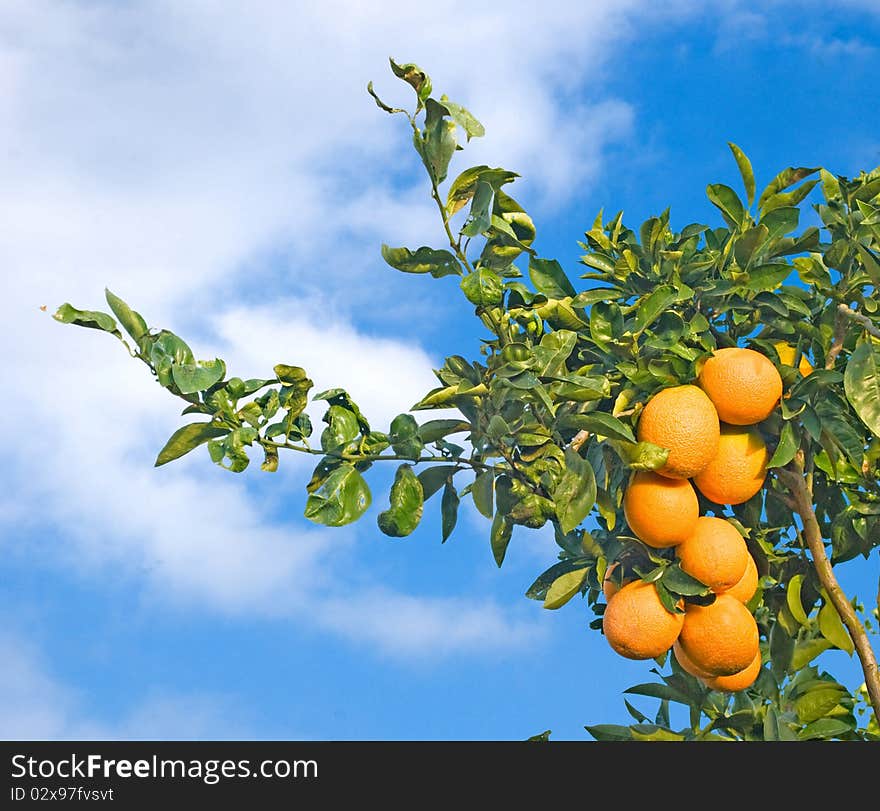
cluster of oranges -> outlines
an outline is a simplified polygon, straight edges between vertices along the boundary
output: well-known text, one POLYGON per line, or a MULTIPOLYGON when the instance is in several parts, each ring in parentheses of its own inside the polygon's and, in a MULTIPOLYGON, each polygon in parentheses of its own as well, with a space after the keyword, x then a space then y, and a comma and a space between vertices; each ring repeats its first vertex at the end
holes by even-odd
POLYGON ((670 450, 665 464, 656 471, 638 471, 632 477, 624 495, 624 514, 631 530, 644 543, 655 548, 673 548, 681 569, 707 586, 715 596, 710 605, 682 601, 678 613, 666 610, 653 584, 637 579, 621 583, 620 575, 611 576, 616 564, 609 567, 603 588, 607 601, 602 628, 613 650, 630 659, 656 658, 671 648, 680 666, 714 690, 737 691, 752 685, 760 672, 759 630, 747 605, 758 588, 758 570, 740 532, 727 519, 700 515, 697 490, 716 505, 742 504, 762 489, 770 454, 756 425, 768 417, 782 397, 783 382, 777 368, 765 355, 750 349, 732 347, 718 350, 703 365, 695 385, 681 385, 659 391, 644 407, 637 426, 637 438, 670 450))

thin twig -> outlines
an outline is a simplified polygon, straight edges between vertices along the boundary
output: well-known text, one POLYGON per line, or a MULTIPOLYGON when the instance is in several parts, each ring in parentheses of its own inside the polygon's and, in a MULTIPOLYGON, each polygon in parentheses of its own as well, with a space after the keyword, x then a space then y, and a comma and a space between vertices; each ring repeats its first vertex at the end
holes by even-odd
POLYGON ((872 336, 880 339, 880 329, 866 316, 854 310, 845 304, 841 303, 838 307, 838 312, 850 319, 856 322, 872 336))

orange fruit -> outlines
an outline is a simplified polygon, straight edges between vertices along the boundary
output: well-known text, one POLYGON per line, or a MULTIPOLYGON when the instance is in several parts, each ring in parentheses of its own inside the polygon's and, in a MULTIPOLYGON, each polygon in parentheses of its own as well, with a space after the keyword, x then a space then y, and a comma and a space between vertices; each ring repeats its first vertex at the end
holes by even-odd
POLYGON ((680 562, 681 569, 697 579, 714 590, 722 590, 731 588, 744 576, 750 556, 743 537, 729 521, 717 517, 701 516, 697 520, 694 530, 676 548, 676 555, 680 562))
POLYGON ((624 495, 623 503, 625 518, 633 533, 645 543, 656 548, 665 548, 677 545, 693 530, 699 516, 699 502, 693 487, 689 481, 682 479, 671 479, 650 471, 637 471, 631 478, 624 495))
POLYGON ((704 364, 698 376, 698 382, 714 405, 722 422, 734 425, 752 425, 766 419, 776 406, 782 396, 783 384, 778 371, 771 360, 755 350, 736 347, 718 349, 704 364))
POLYGON ((710 674, 702 670, 694 664, 683 650, 679 641, 676 640, 672 647, 673 655, 683 670, 691 675, 701 679, 706 678, 710 678, 710 674))
POLYGON ((718 415, 708 396, 695 385, 682 385, 661 390, 648 401, 641 413, 637 427, 637 440, 648 442, 670 450, 665 465, 656 471, 661 475, 676 479, 689 479, 704 469, 716 452, 720 427, 718 415))
MULTIPOLYGON (((773 344, 781 363, 786 366, 793 366, 796 354, 796 347, 783 341, 779 341, 773 344)), ((814 371, 814 367, 803 353, 798 366, 798 370, 804 378, 814 371)))
POLYGON ((728 589, 719 593, 724 593, 734 597, 744 604, 748 603, 752 598, 757 590, 759 577, 755 561, 749 553, 745 572, 738 582, 728 589))
POLYGON ((761 434, 755 428, 722 424, 718 450, 715 456, 701 473, 694 477, 694 483, 701 493, 715 503, 734 505, 747 501, 760 490, 764 482, 770 455, 761 434))
POLYGON ((762 663, 761 655, 759 652, 750 664, 744 669, 734 674, 726 676, 706 677, 702 679, 705 685, 711 689, 720 691, 731 692, 736 692, 745 689, 753 684, 756 680, 761 671, 762 663))
POLYGON ((638 579, 622 587, 608 602, 603 617, 603 631, 613 650, 623 657, 637 660, 655 658, 667 651, 679 636, 685 614, 669 612, 663 605, 653 584, 638 579))
POLYGON ((722 676, 736 674, 748 667, 759 652, 759 633, 756 621, 744 604, 732 596, 722 594, 717 596, 713 603, 705 606, 694 604, 687 605, 681 631, 678 639, 683 651, 696 667, 712 676, 722 676))
POLYGON ((619 586, 618 581, 614 576, 614 571, 620 566, 619 562, 613 562, 606 570, 602 587, 606 602, 610 601, 611 597, 619 591, 622 586, 632 581, 632 578, 624 578, 619 586))

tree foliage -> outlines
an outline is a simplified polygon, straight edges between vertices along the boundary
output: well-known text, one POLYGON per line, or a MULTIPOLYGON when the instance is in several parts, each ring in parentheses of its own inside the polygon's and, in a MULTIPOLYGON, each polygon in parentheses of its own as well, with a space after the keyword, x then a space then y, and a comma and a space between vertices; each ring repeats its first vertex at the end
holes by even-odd
POLYGON ((786 389, 780 405, 759 428, 772 453, 770 474, 758 495, 733 509, 701 499, 701 513, 728 517, 742 533, 759 568, 761 586, 749 606, 759 622, 765 666, 753 688, 731 695, 710 690, 671 661, 656 661, 656 681, 629 688, 626 693, 660 700, 653 719, 626 702, 635 723, 629 726, 591 725, 586 729, 599 740, 741 740, 880 739, 866 635, 876 629, 877 610, 842 595, 831 567, 876 553, 880 531, 880 168, 848 179, 818 167, 786 167, 759 194, 751 164, 739 146, 730 144, 746 196, 723 184, 709 184, 706 195, 718 211, 718 223, 674 226, 668 209, 635 227, 601 210, 585 231, 578 275, 535 252, 536 224, 509 192, 518 174, 485 164, 464 169, 440 192, 461 142, 483 135, 483 127, 467 109, 433 93, 431 80, 421 67, 391 62, 392 71, 417 94, 413 113, 389 106, 368 86, 379 108, 408 121, 445 233, 446 245, 380 249, 390 268, 432 277, 451 295, 455 283, 487 332, 477 357, 449 356, 435 373, 438 385, 381 431, 374 429, 342 387, 310 395, 313 384, 301 367, 278 363, 268 379, 229 378, 223 360, 197 360, 186 342, 167 330, 157 330, 107 290, 108 313, 59 307, 57 320, 112 333, 148 366, 160 385, 186 402, 183 413, 196 419, 174 432, 155 462, 161 466, 205 444, 214 463, 241 473, 260 452, 264 471, 276 471, 282 450, 316 455, 304 515, 313 522, 338 527, 360 519, 373 503, 366 473, 380 460, 398 465, 389 496, 376 512, 379 530, 393 538, 412 534, 432 498, 440 511, 443 542, 453 533, 461 500, 470 499, 487 521, 491 553, 500 567, 517 528, 553 527, 559 555, 525 592, 553 610, 580 596, 596 630, 602 626, 604 572, 615 560, 630 574, 655 583, 665 604, 711 599, 705 586, 680 570, 670 550, 648 548, 629 531, 620 505, 631 471, 658 469, 669 451, 635 439, 640 411, 657 390, 694 381, 702 362, 719 346, 750 346, 776 362, 786 389), (832 647, 860 655, 867 685, 853 694, 815 663, 832 647), (670 725, 670 703, 688 707, 690 723, 682 730, 670 725), (319 434, 305 411, 310 400, 327 402, 319 434), (795 362, 785 365, 778 356, 779 341, 795 346, 795 362), (419 410, 447 409, 450 418, 417 421, 419 410), (816 368, 805 378, 796 369, 802 356, 816 368))

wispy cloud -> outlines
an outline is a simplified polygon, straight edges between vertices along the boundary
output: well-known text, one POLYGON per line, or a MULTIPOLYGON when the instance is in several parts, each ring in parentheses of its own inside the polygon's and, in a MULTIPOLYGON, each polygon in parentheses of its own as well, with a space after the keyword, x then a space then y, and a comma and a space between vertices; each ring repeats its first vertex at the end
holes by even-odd
POLYGON ((520 191, 546 212, 597 176, 605 147, 631 133, 635 114, 626 100, 607 96, 595 78, 643 18, 676 20, 692 6, 681 1, 663 8, 637 0, 614 4, 550 1, 537 16, 525 1, 493 7, 448 0, 433 7, 429 26, 422 7, 396 0, 375 8, 354 2, 284 5, 264 0, 240 6, 158 0, 120 4, 33 1, 5 3, 0 11, 0 172, 1 255, 6 286, 6 329, 18 339, 6 370, 20 392, 6 414, 19 429, 9 437, 0 512, 7 554, 95 581, 111 570, 166 605, 197 603, 207 611, 284 614, 349 637, 345 605, 360 606, 364 634, 388 653, 415 657, 529 644, 536 629, 484 598, 467 611, 459 594, 427 599, 391 591, 378 578, 345 597, 320 579, 349 556, 358 530, 326 531, 266 512, 247 475, 237 480, 208 465, 203 455, 160 470, 150 468, 156 449, 179 422, 178 408, 105 336, 62 329, 37 309, 69 300, 87 307, 107 284, 149 315, 151 323, 178 329, 197 341, 200 357, 215 348, 246 374, 263 375, 278 360, 305 365, 319 386, 345 384, 379 425, 410 405, 433 384, 430 357, 394 319, 377 335, 355 325, 365 300, 392 313, 399 308, 392 276, 372 277, 379 241, 420 244, 436 233, 414 162, 400 164, 399 150, 407 149, 405 127, 377 110, 364 91, 368 78, 391 103, 411 104, 411 90, 389 75, 386 57, 421 60, 441 88, 479 114, 489 134, 468 146, 468 161, 501 164, 524 174, 520 191), (294 596, 305 572, 326 592, 324 612, 306 612, 294 596))
POLYGON ((22 636, 4 632, 0 637, 0 659, 4 663, 0 671, 0 740, 182 740, 253 739, 255 734, 234 696, 177 693, 169 691, 158 691, 139 697, 133 695, 131 703, 117 718, 106 718, 92 713, 83 694, 54 676, 42 651, 22 636))

